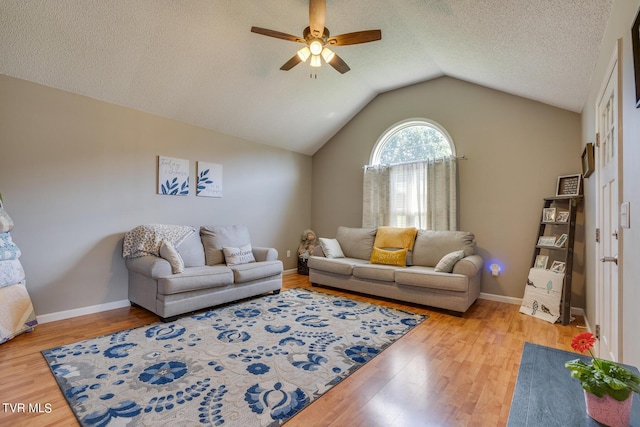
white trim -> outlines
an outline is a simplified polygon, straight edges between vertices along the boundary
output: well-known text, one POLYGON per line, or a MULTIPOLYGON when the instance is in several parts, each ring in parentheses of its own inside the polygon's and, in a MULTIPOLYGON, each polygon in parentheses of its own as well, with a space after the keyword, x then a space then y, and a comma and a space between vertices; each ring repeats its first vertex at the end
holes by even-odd
POLYGON ((283 275, 289 275, 296 274, 298 273, 297 268, 296 269, 292 269, 286 270, 283 271, 283 275))
POLYGON ((389 138, 405 128, 413 126, 422 126, 431 127, 444 135, 450 146, 453 158, 457 155, 455 145, 453 139, 444 127, 438 123, 432 120, 424 118, 409 118, 396 123, 385 130, 380 136, 376 142, 370 156, 369 165, 379 164, 380 153, 386 144, 386 143, 389 138))
POLYGON ((48 314, 37 316, 37 320, 39 324, 42 324, 71 318, 116 309, 130 306, 129 300, 122 300, 108 303, 85 307, 48 314))
POLYGON ((504 296, 493 294, 485 293, 481 292, 478 298, 482 299, 517 305, 522 305, 522 298, 517 298, 504 296))
MULTIPOLYGON (((522 299, 520 298, 510 297, 493 294, 485 293, 480 292, 479 299, 499 302, 516 305, 522 305, 522 299)), ((587 319, 583 308, 575 307, 571 307, 571 315, 576 316, 580 316, 584 318, 587 331, 591 331, 591 329, 587 319)))

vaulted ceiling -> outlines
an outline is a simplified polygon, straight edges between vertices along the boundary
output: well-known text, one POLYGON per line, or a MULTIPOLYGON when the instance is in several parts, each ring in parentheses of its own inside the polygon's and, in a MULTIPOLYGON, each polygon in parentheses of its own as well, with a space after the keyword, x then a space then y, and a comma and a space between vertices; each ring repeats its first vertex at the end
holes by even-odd
POLYGON ((326 0, 326 25, 332 35, 380 28, 383 40, 364 44, 333 48, 352 70, 342 75, 327 65, 312 70, 307 61, 288 71, 278 70, 302 45, 249 32, 252 25, 301 36, 309 20, 308 0, 0 0, 0 73, 211 129, 252 141, 311 155, 379 93, 446 75, 578 112, 582 110, 613 0, 326 0))

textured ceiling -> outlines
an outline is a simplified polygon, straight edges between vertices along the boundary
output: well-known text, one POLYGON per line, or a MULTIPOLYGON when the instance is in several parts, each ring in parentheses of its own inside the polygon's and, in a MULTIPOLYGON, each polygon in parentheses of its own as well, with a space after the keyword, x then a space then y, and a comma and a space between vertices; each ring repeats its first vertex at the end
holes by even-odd
POLYGON ((299 0, 0 0, 0 73, 208 128, 253 141, 311 155, 378 94, 389 90, 446 75, 578 112, 582 110, 611 6, 611 0, 327 0, 326 25, 333 35, 368 29, 382 29, 382 41, 333 48, 352 69, 343 76, 325 64, 312 80, 308 63, 299 65, 287 72, 278 70, 301 45, 251 33, 251 25, 299 35, 308 24, 308 1, 299 0))

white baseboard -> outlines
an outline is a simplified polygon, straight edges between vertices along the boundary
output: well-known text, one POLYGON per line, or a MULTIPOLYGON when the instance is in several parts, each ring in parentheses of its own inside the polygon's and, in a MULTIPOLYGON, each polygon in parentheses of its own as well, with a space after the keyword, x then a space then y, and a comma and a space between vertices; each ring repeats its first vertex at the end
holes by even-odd
POLYGON ((283 275, 288 275, 297 274, 298 272, 297 268, 293 269, 285 270, 283 272, 283 275))
POLYGON ((480 299, 482 299, 500 302, 517 305, 521 305, 522 304, 522 300, 521 298, 517 298, 498 295, 486 293, 481 292, 479 296, 480 299))
MULTIPOLYGON (((517 305, 522 305, 522 299, 520 298, 509 297, 498 295, 486 293, 480 293, 479 299, 482 299, 500 302, 517 305)), ((582 316, 585 320, 585 325, 587 330, 591 332, 591 329, 585 314, 584 309, 577 307, 571 307, 571 316, 582 316)))
POLYGON ((67 319, 79 316, 97 313, 104 311, 131 306, 129 300, 122 300, 113 302, 75 309, 53 313, 37 316, 37 320, 39 324, 49 323, 50 322, 67 319))

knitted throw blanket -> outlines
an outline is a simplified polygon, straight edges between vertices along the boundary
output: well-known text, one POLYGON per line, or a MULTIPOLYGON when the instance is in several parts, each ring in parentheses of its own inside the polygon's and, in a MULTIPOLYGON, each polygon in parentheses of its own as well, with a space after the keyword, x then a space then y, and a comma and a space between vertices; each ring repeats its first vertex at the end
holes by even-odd
POLYGON ((160 256, 159 252, 160 246, 164 239, 176 247, 192 234, 196 231, 194 227, 177 225, 148 224, 139 226, 125 234, 123 245, 123 258, 134 258, 146 255, 151 255, 160 256))

